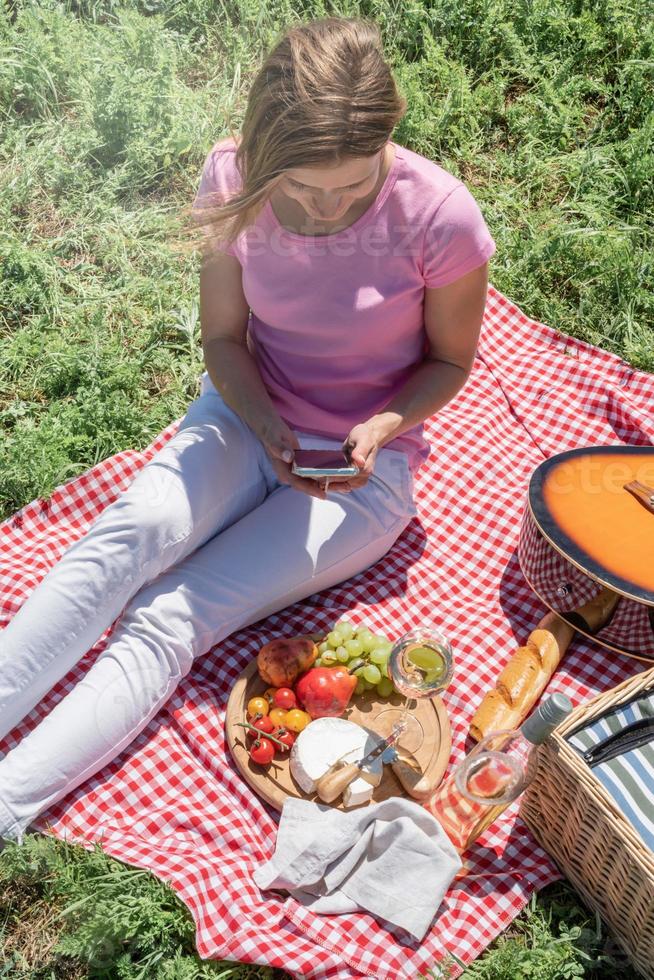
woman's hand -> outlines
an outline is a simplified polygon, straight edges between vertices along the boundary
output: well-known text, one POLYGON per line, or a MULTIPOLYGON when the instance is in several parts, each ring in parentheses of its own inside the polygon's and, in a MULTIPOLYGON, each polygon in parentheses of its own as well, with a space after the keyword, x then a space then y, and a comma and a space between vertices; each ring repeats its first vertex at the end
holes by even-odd
POLYGON ((271 461, 272 467, 281 483, 292 487, 319 499, 326 499, 326 493, 316 480, 298 476, 292 473, 292 466, 294 450, 300 448, 299 442, 293 430, 279 417, 270 417, 258 429, 256 433, 263 445, 271 461))
POLYGON ((360 472, 355 476, 348 478, 347 483, 351 490, 365 485, 373 472, 376 458, 378 451, 381 447, 381 437, 373 421, 369 420, 353 427, 343 444, 343 450, 347 457, 359 467, 360 472))

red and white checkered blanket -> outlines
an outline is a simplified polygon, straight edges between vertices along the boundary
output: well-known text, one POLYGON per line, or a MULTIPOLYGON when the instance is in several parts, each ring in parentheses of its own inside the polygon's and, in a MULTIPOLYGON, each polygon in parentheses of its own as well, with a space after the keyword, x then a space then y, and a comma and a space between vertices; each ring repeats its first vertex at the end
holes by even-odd
MULTIPOLYGON (((602 444, 654 445, 654 376, 635 370, 617 356, 566 336, 528 317, 491 286, 475 367, 464 388, 427 425, 433 454, 417 476, 418 515, 382 561, 355 577, 236 634, 199 660, 170 700, 132 744, 96 776, 38 818, 37 828, 89 847, 98 839, 115 858, 149 869, 172 886, 195 916, 199 956, 274 965, 298 977, 333 980, 366 976, 386 980, 416 977, 453 952, 467 964, 512 921, 534 891, 559 877, 556 867, 530 836, 513 805, 471 851, 472 874, 451 887, 429 934, 420 946, 406 946, 400 935, 363 913, 320 917, 291 900, 259 893, 251 873, 274 849, 277 815, 258 800, 229 759, 222 725, 230 686, 264 640, 274 635, 323 630, 343 615, 394 637, 425 620, 440 624, 453 643, 458 661, 454 682, 444 697, 453 727, 452 765, 461 758, 472 712, 516 646, 521 644, 546 610, 524 580, 515 554, 529 478, 542 459, 574 447, 602 444)), ((34 501, 0 526, 0 611, 6 623, 49 568, 176 430, 174 422, 144 452, 121 452, 56 490, 48 501, 34 501)), ((549 690, 566 690, 575 704, 643 670, 642 662, 612 654, 577 635, 549 690)), ((106 635, 0 746, 8 750, 72 687, 106 642, 106 635)))

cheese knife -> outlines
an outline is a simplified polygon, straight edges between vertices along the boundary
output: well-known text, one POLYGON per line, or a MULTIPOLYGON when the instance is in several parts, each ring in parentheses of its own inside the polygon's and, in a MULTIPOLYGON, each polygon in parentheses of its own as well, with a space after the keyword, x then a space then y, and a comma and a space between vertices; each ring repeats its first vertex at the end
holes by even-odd
POLYGON ((339 760, 318 780, 316 788, 317 795, 324 803, 331 803, 341 795, 347 787, 356 777, 361 775, 366 779, 366 774, 362 772, 365 766, 381 756, 383 762, 393 761, 397 756, 394 745, 404 730, 405 725, 399 722, 387 737, 362 758, 356 762, 344 763, 339 760), (389 756, 385 758, 387 751, 389 756))

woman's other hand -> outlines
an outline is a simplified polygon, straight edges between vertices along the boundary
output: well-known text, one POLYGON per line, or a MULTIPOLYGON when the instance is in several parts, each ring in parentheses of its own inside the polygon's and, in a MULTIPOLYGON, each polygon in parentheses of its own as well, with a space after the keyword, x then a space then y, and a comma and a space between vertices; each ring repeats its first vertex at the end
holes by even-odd
POLYGON ((352 462, 359 467, 360 472, 355 476, 348 478, 348 486, 353 489, 364 486, 368 481, 373 472, 376 458, 378 451, 381 447, 380 436, 371 420, 354 426, 343 444, 343 451, 352 462))

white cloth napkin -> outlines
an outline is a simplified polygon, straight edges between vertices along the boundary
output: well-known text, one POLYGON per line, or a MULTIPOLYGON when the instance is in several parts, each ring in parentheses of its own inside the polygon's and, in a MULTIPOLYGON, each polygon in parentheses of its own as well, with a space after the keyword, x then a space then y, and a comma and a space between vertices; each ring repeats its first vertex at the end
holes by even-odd
POLYGON ((418 803, 405 798, 396 797, 347 812, 305 800, 289 797, 284 803, 274 855, 268 862, 256 869, 253 879, 260 889, 287 890, 298 902, 318 913, 344 913, 362 909, 405 930, 419 941, 424 937, 452 880, 462 865, 459 855, 436 819, 418 803))

